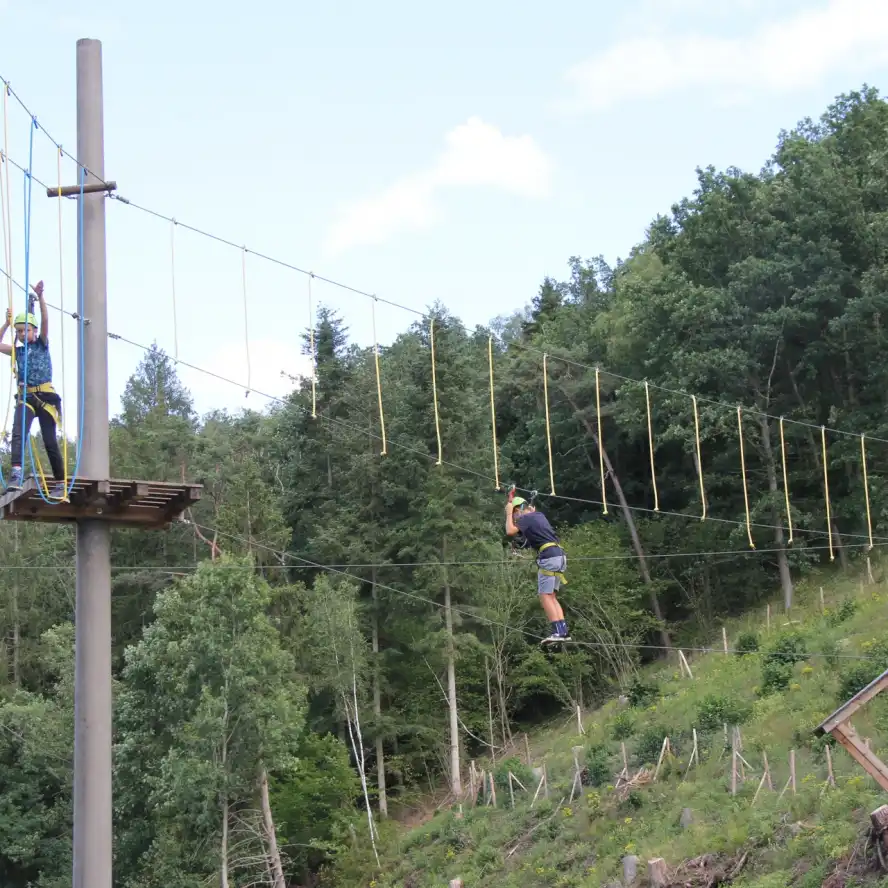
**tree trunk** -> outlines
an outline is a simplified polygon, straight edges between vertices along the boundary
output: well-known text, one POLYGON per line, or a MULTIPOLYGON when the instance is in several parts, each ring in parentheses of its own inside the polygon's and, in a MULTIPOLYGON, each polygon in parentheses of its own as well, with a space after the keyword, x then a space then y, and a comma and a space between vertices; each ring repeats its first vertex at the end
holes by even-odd
MULTIPOLYGON (((491 762, 496 762, 496 750, 494 728, 493 706, 490 679, 490 669, 489 660, 485 657, 486 686, 487 690, 490 745, 491 762)), ((503 740, 505 746, 505 738, 503 740)))
POLYGON ((494 646, 498 704, 504 746, 512 742, 512 734, 508 714, 506 702, 502 657, 501 652, 494 646))
POLYGON ((375 749, 377 769, 378 795, 379 810, 381 817, 387 818, 387 803, 385 763, 383 738, 380 727, 381 721, 381 693, 379 671, 379 631, 377 605, 378 601, 378 595, 376 583, 376 569, 373 567, 371 578, 373 609, 371 625, 372 637, 372 650, 374 657, 373 680, 373 710, 377 725, 375 741, 375 749))
MULTIPOLYGON (((444 571, 444 604, 447 635, 447 662, 448 696, 450 731, 450 747, 451 791, 454 796, 461 796, 459 730, 455 670, 455 652, 453 630, 453 619, 451 601, 451 590, 447 570, 445 566, 444 571)), ((442 547, 442 560, 446 561, 447 550, 446 540, 442 547)))
MULTIPOLYGON (((21 680, 20 671, 20 635, 19 602, 17 576, 13 580, 12 595, 12 618, 13 626, 12 649, 12 664, 13 686, 19 689, 21 680)), ((19 539, 17 525, 14 529, 14 541, 15 563, 18 564, 19 539)))
POLYGON ((268 844, 268 853, 274 880, 273 884, 274 888, 286 888, 280 853, 278 847, 273 819, 270 804, 266 768, 261 769, 260 782, 261 803, 264 827, 268 844))
POLYGON ((779 511, 776 504, 779 492, 776 464, 771 441, 769 421, 765 416, 760 416, 760 423, 763 451, 772 505, 771 511, 774 528, 775 545, 778 550, 777 555, 778 569, 783 593, 785 609, 788 613, 792 606, 794 589, 787 556, 784 546, 784 531, 780 520, 779 511))
POLYGON ((222 805, 222 825, 220 875, 220 888, 230 888, 229 882, 228 841, 229 831, 229 809, 227 796, 223 796, 222 805))
POLYGON ((834 549, 838 554, 840 564, 843 570, 847 570, 849 565, 846 552, 842 542, 837 523, 834 519, 831 524, 832 536, 834 549))
MULTIPOLYGON (((638 559, 640 572, 648 589, 652 610, 660 625, 660 638, 664 647, 671 649, 671 639, 665 625, 663 614, 647 564, 645 555, 631 510, 625 497, 622 487, 605 448, 599 443, 597 432, 592 424, 580 411, 577 405, 570 395, 565 392, 566 397, 572 408, 576 417, 580 420, 596 447, 600 447, 607 475, 611 480, 625 521, 629 532, 632 544, 638 559)), ((586 450, 587 458, 592 466, 591 456, 586 450)))

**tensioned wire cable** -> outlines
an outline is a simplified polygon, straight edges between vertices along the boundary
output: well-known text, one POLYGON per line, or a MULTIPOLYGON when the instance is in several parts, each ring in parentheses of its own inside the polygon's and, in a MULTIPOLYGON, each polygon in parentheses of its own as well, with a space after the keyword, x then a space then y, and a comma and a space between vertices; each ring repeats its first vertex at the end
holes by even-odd
MULTIPOLYGON (((279 559, 290 559, 310 567, 327 571, 363 583, 371 582, 366 578, 341 569, 327 566, 288 552, 283 552, 258 541, 203 525, 194 524, 203 531, 215 533, 219 536, 234 540, 242 544, 269 551, 276 555, 279 559)), ((452 611, 492 626, 532 638, 542 642, 546 637, 486 617, 470 610, 451 605, 452 611)), ((572 641, 572 645, 591 648, 675 651, 679 646, 673 646, 633 643, 580 642, 572 641)), ((446 607, 444 603, 376 581, 375 586, 398 595, 420 601, 441 609, 446 607)), ((866 655, 858 655, 818 652, 809 652, 805 658, 819 657, 863 661, 880 661, 880 658, 866 655)), ((699 653, 724 653, 726 647, 722 645, 710 647, 681 647, 681 650, 699 653)), ((779 654, 766 651, 756 651, 750 652, 727 648, 727 653, 752 653, 779 659, 779 654)))

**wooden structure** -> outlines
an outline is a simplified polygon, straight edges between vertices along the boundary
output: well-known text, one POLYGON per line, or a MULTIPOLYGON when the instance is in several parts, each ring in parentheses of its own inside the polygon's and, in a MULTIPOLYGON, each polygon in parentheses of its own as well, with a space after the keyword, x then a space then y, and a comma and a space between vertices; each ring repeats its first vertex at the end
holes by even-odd
POLYGON ((888 669, 840 707, 815 729, 817 735, 831 734, 866 771, 878 782, 882 789, 888 791, 888 766, 884 763, 870 750, 868 745, 857 734, 850 721, 853 715, 880 693, 888 688, 888 669))
POLYGON ((10 491, 0 496, 0 519, 57 523, 72 522, 83 519, 104 521, 122 526, 150 529, 165 529, 185 511, 200 500, 202 485, 128 480, 99 480, 79 478, 73 481, 68 501, 44 500, 37 479, 29 478, 20 489, 10 491))

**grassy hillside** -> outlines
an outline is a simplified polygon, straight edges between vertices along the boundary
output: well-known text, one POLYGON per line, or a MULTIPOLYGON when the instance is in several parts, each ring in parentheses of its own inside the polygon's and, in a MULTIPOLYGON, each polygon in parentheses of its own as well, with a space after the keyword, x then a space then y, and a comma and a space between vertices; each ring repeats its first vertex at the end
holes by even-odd
MULTIPOLYGON (((837 786, 828 786, 824 743, 811 730, 844 699, 888 666, 888 584, 862 584, 858 576, 825 574, 800 584, 790 623, 774 605, 770 631, 766 630, 764 609, 726 626, 730 648, 748 648, 750 653, 688 653, 693 679, 682 676, 675 664, 642 672, 628 692, 630 702, 615 700, 583 717, 585 735, 579 736, 576 716, 531 738, 531 761, 536 768, 546 761, 550 794, 530 808, 537 777, 518 756, 495 765, 497 805, 444 809, 413 830, 386 823, 379 843, 382 871, 375 871, 366 838, 328 875, 329 883, 346 888, 438 888, 461 876, 467 888, 588 888, 620 884, 623 856, 638 856, 639 884, 646 884, 647 860, 662 856, 670 867, 676 885, 703 886, 728 883, 713 880, 719 873, 733 875, 733 885, 760 888, 869 885, 888 885, 888 876, 879 881, 865 835, 869 812, 888 799, 841 747, 831 748, 837 786), (731 796, 731 748, 726 749, 724 723, 739 725, 746 780, 739 776, 736 795, 731 796), (625 743, 631 775, 646 767, 636 785, 620 790, 614 786, 622 765, 620 741, 625 743), (583 746, 584 785, 570 802, 574 746, 583 746), (763 752, 770 764, 775 790, 762 789, 754 806, 752 802, 763 772, 763 752), (790 750, 795 750, 797 789, 778 798, 788 779, 790 750), (655 783, 651 778, 666 735, 675 757, 666 758, 655 783), (529 791, 516 790, 513 810, 507 785, 510 768, 529 791), (697 730, 700 765, 688 771, 693 729, 697 730), (683 809, 690 809, 690 823, 680 824, 683 809), (820 585, 827 610, 821 613, 820 585)), ((878 754, 888 758, 888 699, 876 699, 853 724, 878 754)))

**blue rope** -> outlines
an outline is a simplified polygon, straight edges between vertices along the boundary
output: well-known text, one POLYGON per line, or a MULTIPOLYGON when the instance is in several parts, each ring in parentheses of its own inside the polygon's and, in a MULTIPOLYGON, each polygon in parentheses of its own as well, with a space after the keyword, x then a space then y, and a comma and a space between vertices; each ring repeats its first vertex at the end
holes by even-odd
MULTIPOLYGON (((84 190, 86 170, 81 166, 80 172, 79 219, 78 244, 80 273, 80 284, 78 291, 79 350, 78 372, 79 380, 79 418, 75 465, 68 487, 65 492, 65 498, 69 497, 75 483, 80 466, 82 451, 85 403, 84 344, 83 330, 84 324, 84 243, 83 232, 84 210, 84 190)), ((29 161, 29 170, 25 175, 26 191, 25 248, 25 297, 27 314, 30 249, 31 189, 32 179, 29 161)), ((32 470, 36 476, 36 463, 30 431, 25 429, 28 351, 28 341, 25 337, 24 386, 22 455, 23 466, 26 440, 32 470)), ((42 500, 51 505, 58 505, 57 501, 46 496, 38 478, 37 491, 42 500)), ((35 118, 31 130, 31 160, 33 157, 33 135, 38 123, 35 118)))
MULTIPOLYGON (((31 200, 33 156, 34 134, 36 127, 36 118, 32 118, 32 124, 30 128, 30 139, 28 168, 24 175, 25 218, 24 222, 25 264, 24 278, 25 288, 24 292, 26 321, 29 307, 29 289, 31 200)), ((21 408, 22 412, 22 437, 20 461, 20 466, 24 471, 25 459, 26 438, 30 440, 30 423, 26 424, 27 406, 27 390, 29 346, 26 322, 25 327, 26 331, 24 349, 24 367, 21 408)))

